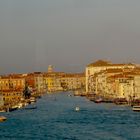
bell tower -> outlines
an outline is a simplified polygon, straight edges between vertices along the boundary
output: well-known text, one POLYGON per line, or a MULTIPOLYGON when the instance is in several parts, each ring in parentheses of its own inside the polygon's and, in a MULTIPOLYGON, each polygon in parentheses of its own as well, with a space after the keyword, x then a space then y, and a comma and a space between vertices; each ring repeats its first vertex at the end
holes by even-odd
POLYGON ((53 67, 54 66, 50 65, 48 67, 48 73, 52 73, 53 71, 53 67))

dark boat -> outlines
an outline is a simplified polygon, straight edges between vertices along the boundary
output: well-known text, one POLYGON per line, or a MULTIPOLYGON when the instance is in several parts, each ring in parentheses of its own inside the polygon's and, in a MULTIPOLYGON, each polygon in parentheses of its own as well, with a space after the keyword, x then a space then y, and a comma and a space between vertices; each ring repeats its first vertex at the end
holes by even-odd
POLYGON ((124 105, 128 104, 128 101, 124 98, 116 98, 115 100, 114 98, 114 103, 117 105, 124 105))
POLYGON ((136 106, 140 105, 140 99, 135 99, 131 101, 131 106, 136 106))
POLYGON ((9 108, 8 107, 7 112, 11 112, 17 110, 19 108, 17 106, 13 106, 9 108))

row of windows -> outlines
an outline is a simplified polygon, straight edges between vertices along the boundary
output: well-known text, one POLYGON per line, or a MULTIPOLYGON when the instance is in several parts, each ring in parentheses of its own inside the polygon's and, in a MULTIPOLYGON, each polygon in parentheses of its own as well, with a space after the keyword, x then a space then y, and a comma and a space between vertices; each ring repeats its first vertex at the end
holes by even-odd
MULTIPOLYGON (((6 101, 10 101, 15 100, 15 98, 14 97, 10 98, 5 98, 4 96, 3 100, 6 101)), ((19 97, 17 98, 16 98, 16 100, 20 100, 20 97, 19 97)))
POLYGON ((17 95, 15 96, 20 95, 23 93, 3 93, 3 96, 14 96, 17 95))

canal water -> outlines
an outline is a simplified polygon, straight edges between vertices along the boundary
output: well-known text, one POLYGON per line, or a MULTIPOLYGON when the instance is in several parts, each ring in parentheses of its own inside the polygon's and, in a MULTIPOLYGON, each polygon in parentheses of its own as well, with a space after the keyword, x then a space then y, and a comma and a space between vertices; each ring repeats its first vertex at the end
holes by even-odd
POLYGON ((111 104, 97 104, 93 103, 82 97, 67 96, 70 93, 58 93, 54 94, 46 95, 37 101, 36 106, 37 104, 37 109, 29 110, 22 109, 8 113, 1 113, 0 115, 4 115, 8 118, 6 122, 0 123, 0 140, 8 140, 6 139, 13 140, 140 140, 140 112, 134 112, 128 107, 122 106, 118 106, 111 104), (75 109, 76 105, 80 107, 80 111, 76 113, 75 109))

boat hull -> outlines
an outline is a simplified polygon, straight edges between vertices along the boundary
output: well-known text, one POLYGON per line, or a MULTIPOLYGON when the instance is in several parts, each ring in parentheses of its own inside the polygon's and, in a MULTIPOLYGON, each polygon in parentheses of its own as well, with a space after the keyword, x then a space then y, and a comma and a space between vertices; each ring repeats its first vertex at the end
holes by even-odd
POLYGON ((140 112, 140 106, 133 106, 132 110, 138 112, 140 112))
POLYGON ((7 120, 7 118, 3 116, 0 116, 0 122, 3 122, 7 120))

